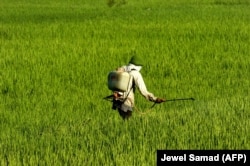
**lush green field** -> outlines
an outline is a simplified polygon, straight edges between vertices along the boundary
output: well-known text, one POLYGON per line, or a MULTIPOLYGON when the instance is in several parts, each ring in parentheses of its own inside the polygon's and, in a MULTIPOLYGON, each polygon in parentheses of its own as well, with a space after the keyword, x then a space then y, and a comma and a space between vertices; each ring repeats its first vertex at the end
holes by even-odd
POLYGON ((0 7, 0 165, 137 165, 156 165, 156 149, 250 149, 250 103, 250 53, 250 2, 246 0, 173 0, 169 1, 159 0, 149 0, 145 2, 141 0, 116 0, 113 5, 112 0, 84 0, 86 1, 69 0, 62 2, 58 0, 38 2, 34 0, 0 0, 0 7), (148 89, 157 96, 169 99, 187 97, 194 97, 196 101, 185 101, 167 102, 149 109, 153 103, 147 101, 137 92, 136 97, 136 107, 140 112, 135 110, 131 119, 125 122, 119 117, 118 113, 111 109, 111 103, 101 99, 111 93, 107 87, 107 75, 109 71, 127 63, 133 51, 144 57, 146 66, 141 71, 148 89))

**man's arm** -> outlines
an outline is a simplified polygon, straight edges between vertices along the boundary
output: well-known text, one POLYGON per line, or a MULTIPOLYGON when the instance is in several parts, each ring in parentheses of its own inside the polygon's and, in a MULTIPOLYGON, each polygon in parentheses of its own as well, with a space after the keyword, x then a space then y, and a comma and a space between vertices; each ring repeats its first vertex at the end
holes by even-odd
POLYGON ((142 76, 140 72, 136 71, 131 71, 131 75, 133 75, 135 83, 139 90, 142 95, 148 100, 153 102, 157 101, 157 97, 155 97, 153 93, 150 93, 147 89, 142 76))

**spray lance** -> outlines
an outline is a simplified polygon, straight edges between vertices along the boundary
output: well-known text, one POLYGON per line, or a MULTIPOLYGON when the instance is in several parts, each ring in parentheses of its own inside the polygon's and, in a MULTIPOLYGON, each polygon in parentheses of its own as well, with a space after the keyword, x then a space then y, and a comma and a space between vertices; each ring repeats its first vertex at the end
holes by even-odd
MULTIPOLYGON (((191 97, 192 98, 177 98, 173 99, 163 100, 163 101, 159 103, 160 102, 154 102, 154 104, 149 108, 153 108, 156 104, 159 104, 163 102, 168 102, 177 101, 190 100, 194 101, 195 99, 191 97)), ((108 101, 113 102, 112 98, 113 100, 113 95, 112 95, 102 98, 108 101)))
MULTIPOLYGON (((196 99, 192 98, 177 98, 175 99, 171 99, 162 101, 162 102, 166 102, 177 101, 186 100, 190 100, 194 101, 196 99)), ((149 108, 153 108, 156 104, 161 104, 156 102, 149 108)))

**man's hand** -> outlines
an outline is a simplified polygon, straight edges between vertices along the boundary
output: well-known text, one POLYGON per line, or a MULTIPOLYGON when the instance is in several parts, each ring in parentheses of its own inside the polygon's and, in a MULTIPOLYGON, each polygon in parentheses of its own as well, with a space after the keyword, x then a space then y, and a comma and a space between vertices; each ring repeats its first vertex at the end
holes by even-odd
POLYGON ((157 98, 155 101, 155 103, 161 103, 166 101, 166 99, 161 98, 157 98))

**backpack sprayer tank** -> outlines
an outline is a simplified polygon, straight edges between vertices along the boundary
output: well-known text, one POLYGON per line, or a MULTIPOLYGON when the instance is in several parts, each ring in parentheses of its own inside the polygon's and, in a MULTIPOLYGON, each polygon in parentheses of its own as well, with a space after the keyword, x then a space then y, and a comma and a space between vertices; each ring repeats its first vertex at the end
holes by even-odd
POLYGON ((129 73, 125 72, 124 72, 113 71, 108 74, 108 88, 113 91, 126 92, 128 89, 128 87, 132 77, 129 73))

